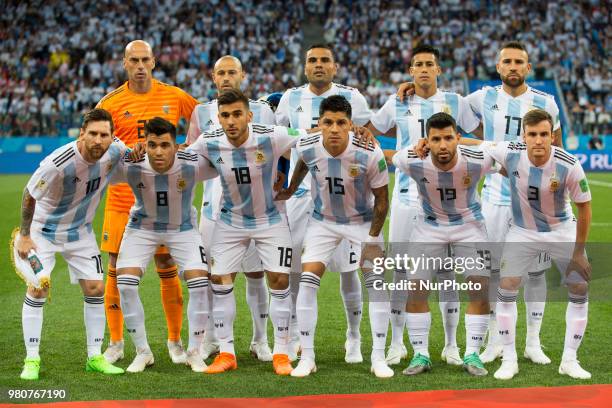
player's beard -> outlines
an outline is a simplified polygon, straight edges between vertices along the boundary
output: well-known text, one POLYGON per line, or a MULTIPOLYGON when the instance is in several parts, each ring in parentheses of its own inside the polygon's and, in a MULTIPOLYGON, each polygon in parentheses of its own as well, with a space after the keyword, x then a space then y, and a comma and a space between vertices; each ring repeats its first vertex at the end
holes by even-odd
POLYGON ((448 155, 447 158, 443 159, 441 159, 439 155, 435 155, 434 157, 436 162, 439 164, 443 165, 448 163, 452 161, 455 156, 456 153, 451 151, 447 151, 448 155))
POLYGON ((509 77, 507 76, 502 76, 501 79, 504 84, 512 88, 517 88, 523 85, 525 81, 525 77, 518 76, 515 78, 509 79, 509 77))

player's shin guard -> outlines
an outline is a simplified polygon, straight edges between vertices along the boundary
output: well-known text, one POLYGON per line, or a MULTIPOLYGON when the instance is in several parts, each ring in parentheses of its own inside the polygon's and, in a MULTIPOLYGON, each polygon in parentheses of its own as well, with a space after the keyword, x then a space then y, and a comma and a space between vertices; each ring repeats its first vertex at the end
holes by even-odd
POLYGON ((119 292, 117 284, 116 268, 108 264, 108 273, 105 285, 105 292, 104 299, 105 303, 106 319, 110 334, 110 341, 114 343, 123 340, 123 329, 124 321, 123 314, 121 309, 119 292))
POLYGON ((268 291, 264 278, 252 278, 246 277, 246 300, 251 312, 253 324, 252 344, 262 342, 267 343, 267 331, 268 311, 270 307, 268 300, 268 291))
MULTIPOLYGON (((390 311, 391 331, 392 335, 391 344, 399 346, 399 345, 403 344, 403 336, 405 325, 405 316, 404 311, 408 295, 408 291, 396 289, 390 292, 390 311)), ((397 283, 406 280, 406 271, 396 269, 393 276, 393 280, 397 288, 397 283)))
POLYGON ((529 277, 525 283, 524 294, 526 308, 527 328, 526 346, 540 346, 540 332, 546 303, 547 287, 545 275, 545 270, 529 273, 529 277))
POLYGON ((501 345, 497 328, 497 321, 496 317, 497 303, 497 291, 499 286, 500 280, 500 275, 499 270, 492 270, 489 281, 489 299, 490 309, 487 340, 486 348, 494 347, 500 345, 501 345))
POLYGON ((204 338, 203 341, 205 343, 217 343, 218 341, 216 334, 215 328, 215 324, 214 320, 213 315, 214 296, 211 282, 209 282, 209 286, 207 292, 208 301, 209 307, 209 318, 206 325, 204 338))
POLYGON ((233 291, 234 285, 230 284, 224 285, 212 284, 213 296, 213 316, 216 334, 220 344, 220 352, 235 355, 233 325, 236 314, 236 307, 235 296, 233 291))
POLYGON ((304 271, 301 275, 299 291, 296 304, 296 309, 300 334, 300 341, 302 349, 302 358, 309 358, 314 359, 314 338, 318 315, 317 293, 320 286, 320 277, 310 272, 304 271))
POLYGON ((356 269, 355 271, 340 273, 340 281, 341 293, 344 304, 346 315, 348 328, 346 337, 357 340, 361 338, 360 333, 360 326, 362 314, 362 293, 359 279, 356 269))
POLYGON ((410 313, 406 312, 406 326, 408 331, 410 342, 413 348, 414 355, 420 354, 429 357, 428 344, 429 334, 431 326, 431 312, 421 313, 410 313))
POLYGON ((145 327, 144 312, 143 306, 138 291, 140 281, 140 277, 132 275, 122 275, 117 277, 117 286, 119 290, 122 310, 123 310, 126 327, 133 341, 138 353, 150 350, 147 339, 145 327))
MULTIPOLYGON (((445 346, 457 346, 456 335, 459 322, 460 310, 459 295, 457 290, 451 289, 447 290, 441 289, 439 293, 439 308, 441 313, 445 335, 445 346)), ((442 271, 437 274, 438 281, 441 282, 454 281, 454 271, 442 271)), ((447 286, 443 286, 444 289, 447 286)))
POLYGON ((291 312, 290 331, 290 337, 291 341, 299 339, 299 328, 298 324, 296 307, 300 284, 301 272, 292 270, 289 275, 289 286, 291 294, 292 304, 291 312))
POLYGON ((289 326, 291 315, 291 299, 289 287, 285 289, 276 290, 270 289, 270 317, 274 330, 274 340, 273 355, 288 355, 289 335, 289 326))
POLYGON ((101 348, 104 336, 105 327, 104 298, 103 296, 84 296, 84 319, 86 331, 87 347, 88 358, 90 358, 101 354, 101 348))
POLYGON ((183 299, 181 286, 176 265, 165 269, 158 268, 157 272, 160 278, 161 288, 161 298, 167 324, 168 332, 168 341, 179 342, 182 325, 183 313, 183 299))
POLYGON ((509 290, 498 288, 498 300, 496 313, 498 333, 503 347, 503 361, 517 361, 517 356, 515 343, 516 335, 517 307, 516 302, 518 294, 518 290, 509 290))
POLYGON ((186 283, 188 289, 189 297, 187 312, 189 327, 189 336, 188 351, 192 352, 198 350, 203 339, 204 333, 209 317, 209 312, 208 291, 209 281, 207 277, 198 277, 187 280, 186 283))
POLYGON ((22 324, 24 340, 27 356, 27 358, 39 358, 39 350, 41 339, 43 316, 43 307, 46 301, 46 298, 35 298, 26 293, 22 309, 22 324))
POLYGON ((473 353, 480 354, 480 350, 483 343, 487 329, 489 318, 488 314, 481 315, 467 314, 465 316, 466 340, 466 344, 465 357, 473 353))
POLYGON ((364 272, 364 278, 365 286, 368 292, 370 325, 373 344, 372 348, 371 361, 385 360, 384 352, 389 322, 390 308, 389 296, 386 290, 382 288, 383 276, 372 272, 364 272))
POLYGON ((577 359, 577 351, 583 339, 588 319, 588 299, 587 295, 577 295, 569 293, 569 302, 566 311, 566 328, 564 345, 564 349, 562 357, 563 361, 577 359))

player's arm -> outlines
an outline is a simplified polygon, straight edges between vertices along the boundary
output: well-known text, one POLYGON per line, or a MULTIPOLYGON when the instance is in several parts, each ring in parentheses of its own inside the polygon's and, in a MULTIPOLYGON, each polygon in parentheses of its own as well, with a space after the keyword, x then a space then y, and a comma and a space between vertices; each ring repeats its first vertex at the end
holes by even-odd
POLYGON ((384 148, 383 153, 388 166, 393 164, 393 159, 394 155, 398 152, 396 150, 386 149, 385 150, 384 148))
POLYGON ((17 251, 20 257, 24 259, 27 257, 30 250, 37 248, 30 235, 30 229, 34 214, 36 204, 36 200, 31 196, 27 186, 23 192, 21 211, 21 221, 19 234, 20 238, 15 245, 17 251))
POLYGON ((275 200, 286 200, 292 196, 298 188, 302 182, 308 172, 308 168, 305 162, 300 158, 299 158, 296 164, 290 184, 287 189, 283 189, 276 195, 275 200))
POLYGON ((564 148, 563 146, 562 131, 560 127, 552 132, 554 137, 553 140, 553 145, 558 146, 556 147, 564 148))
POLYGON ((585 202, 575 203, 578 212, 577 219, 577 223, 575 245, 570 266, 567 271, 575 270, 588 282, 591 278, 591 266, 586 256, 585 248, 589 233, 592 215, 591 204, 590 200, 585 202))
POLYGON ((392 137, 396 137, 396 132, 391 132, 396 126, 395 108, 396 100, 393 94, 385 103, 378 112, 372 115, 369 122, 366 124, 366 128, 375 135, 387 135, 392 137))
POLYGON ((378 188, 371 189, 375 199, 374 202, 373 215, 371 227, 369 233, 370 237, 378 237, 381 232, 385 222, 389 207, 388 192, 388 184, 378 188))

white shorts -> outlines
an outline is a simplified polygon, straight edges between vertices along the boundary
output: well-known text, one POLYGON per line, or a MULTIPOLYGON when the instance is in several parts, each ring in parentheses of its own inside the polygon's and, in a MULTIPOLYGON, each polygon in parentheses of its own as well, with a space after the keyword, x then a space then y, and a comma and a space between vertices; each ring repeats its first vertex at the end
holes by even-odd
POLYGON ((403 243, 409 242, 417 220, 418 208, 416 205, 407 205, 403 203, 398 199, 394 197, 391 204, 391 211, 389 223, 389 255, 394 256, 402 252, 406 247, 403 243))
MULTIPOLYGON (((508 233, 512 219, 512 211, 511 206, 495 205, 483 200, 482 207, 482 213, 484 218, 488 236, 488 240, 491 244, 489 248, 491 255, 491 269, 496 271, 500 269, 500 262, 502 255, 503 243, 506 242, 506 237, 508 233)), ((545 253, 541 253, 531 266, 529 272, 537 272, 549 269, 551 266, 550 256, 545 253)))
POLYGON ((407 275, 407 279, 432 280, 438 271, 445 269, 444 262, 438 261, 448 259, 450 245, 454 261, 454 271, 467 277, 474 276, 490 277, 490 270, 487 266, 485 247, 487 236, 484 223, 474 222, 453 226, 433 226, 419 218, 415 224, 413 239, 407 246, 407 253, 415 262, 422 258, 419 264, 415 263, 407 275), (426 258, 430 261, 425 262, 426 258))
POLYGON ((220 220, 216 222, 213 234, 214 238, 211 248, 210 268, 213 275, 226 275, 232 273, 242 272, 242 262, 252 241, 259 259, 261 258, 263 270, 271 272, 289 273, 291 269, 293 251, 291 245, 291 235, 285 217, 282 217, 282 222, 276 225, 250 229, 238 228, 231 226, 220 220))
POLYGON ((126 228, 121 244, 118 256, 117 265, 117 269, 122 268, 140 268, 144 272, 156 250, 159 245, 165 245, 172 255, 180 270, 184 271, 189 270, 209 270, 200 235, 197 230, 193 229, 185 231, 173 232, 157 232, 146 230, 130 228, 126 228))
POLYGON ((575 271, 566 276, 566 272, 574 250, 576 231, 576 222, 572 220, 556 227, 552 232, 541 232, 525 229, 512 224, 506 238, 506 242, 504 246, 500 270, 500 277, 519 277, 526 279, 535 260, 540 257, 542 250, 549 254, 561 274, 563 283, 585 283, 584 279, 575 271))
MULTIPOLYGON (((35 275, 39 281, 45 278, 50 278, 56 262, 55 254, 60 253, 68 265, 71 284, 77 284, 81 280, 103 280, 104 269, 103 269, 100 251, 93 232, 80 232, 80 239, 73 242, 52 242, 48 240, 36 231, 32 229, 31 237, 37 247, 35 251, 42 265, 42 270, 35 275)), ((29 261, 21 258, 13 248, 16 267, 21 270, 25 268, 31 269, 29 261)))
MULTIPOLYGON (((307 228, 314 206, 312 199, 308 191, 306 194, 300 197, 291 197, 286 204, 286 208, 290 231, 291 231, 293 254, 294 254, 293 261, 292 272, 300 274, 302 261, 301 256, 303 252, 303 245, 307 228)), ((355 248, 348 241, 344 240, 338 245, 329 263, 330 270, 338 272, 350 272, 359 268, 359 257, 355 248)))
POLYGON ((359 268, 359 262, 361 255, 361 246, 369 234, 370 227, 370 223, 358 224, 335 224, 310 218, 306 231, 304 241, 303 252, 301 257, 302 263, 315 262, 321 262, 327 266, 335 255, 338 253, 337 249, 341 247, 341 242, 347 242, 349 247, 354 254, 355 266, 350 270, 355 270, 359 268))
MULTIPOLYGON (((251 242, 243 259, 240 267, 242 272, 250 273, 263 271, 263 266, 255 248, 254 242, 251 242)), ((211 251, 212 238, 216 222, 204 216, 202 216, 200 220, 199 230, 201 235, 202 243, 207 257, 210 257, 211 251)))

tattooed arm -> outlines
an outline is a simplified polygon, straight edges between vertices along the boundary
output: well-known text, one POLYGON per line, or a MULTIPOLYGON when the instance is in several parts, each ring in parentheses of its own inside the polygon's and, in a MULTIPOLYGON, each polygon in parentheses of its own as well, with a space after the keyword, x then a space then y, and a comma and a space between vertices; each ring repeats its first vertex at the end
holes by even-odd
POLYGON ((287 189, 283 189, 279 192, 275 198, 275 200, 286 200, 292 196, 298 188, 308 172, 308 167, 302 159, 298 159, 293 174, 290 184, 287 189))
POLYGON ((36 201, 30 194, 26 187, 23 194, 21 213, 21 223, 19 235, 19 239, 15 244, 19 256, 25 259, 30 251, 37 248, 30 235, 30 229, 36 205, 36 201))
POLYGON ((388 193, 388 184, 378 188, 372 189, 375 199, 373 211, 373 217, 369 234, 372 237, 377 237, 381 232, 384 225, 388 210, 389 206, 388 193))

